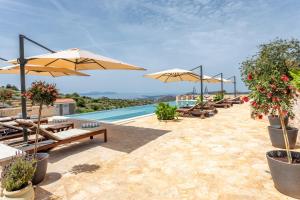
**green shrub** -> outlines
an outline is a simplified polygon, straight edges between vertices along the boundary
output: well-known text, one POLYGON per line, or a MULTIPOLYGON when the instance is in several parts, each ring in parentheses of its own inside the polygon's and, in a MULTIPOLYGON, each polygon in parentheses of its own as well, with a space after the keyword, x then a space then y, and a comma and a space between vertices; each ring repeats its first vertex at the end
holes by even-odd
POLYGON ((300 90, 300 70, 299 70, 294 69, 290 71, 290 74, 293 78, 292 82, 293 86, 299 90, 300 90))
POLYGON ((75 112, 77 113, 81 113, 94 112, 94 110, 90 108, 77 108, 75 112))
POLYGON ((155 114, 156 114, 158 119, 161 120, 172 120, 176 118, 178 118, 178 116, 176 112, 177 107, 176 106, 172 106, 166 103, 159 103, 157 107, 156 108, 155 114))
POLYGON ((95 111, 98 111, 100 108, 99 104, 95 103, 91 103, 93 104, 90 104, 90 108, 95 111))
POLYGON ((223 93, 218 93, 213 97, 213 101, 216 101, 214 102, 222 100, 224 97, 223 93))
POLYGON ((10 192, 10 191, 14 191, 19 190, 26 187, 32 179, 33 176, 35 171, 34 162, 32 159, 22 156, 20 157, 16 157, 11 163, 4 167, 1 177, 1 183, 3 188, 10 192))

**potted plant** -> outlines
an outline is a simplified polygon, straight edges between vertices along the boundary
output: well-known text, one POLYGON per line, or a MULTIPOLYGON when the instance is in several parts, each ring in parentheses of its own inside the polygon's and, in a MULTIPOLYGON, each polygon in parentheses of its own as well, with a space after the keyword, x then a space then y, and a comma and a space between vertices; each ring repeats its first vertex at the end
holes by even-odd
POLYGON ((294 70, 299 71, 300 51, 300 45, 298 40, 281 40, 279 39, 267 44, 260 45, 258 54, 247 60, 242 63, 241 68, 242 79, 246 84, 250 91, 249 97, 251 98, 252 116, 256 117, 260 119, 265 115, 278 115, 280 122, 280 127, 268 126, 269 133, 273 146, 283 147, 287 150, 277 150, 271 151, 266 154, 270 170, 276 189, 285 194, 296 198, 300 198, 300 152, 291 152, 289 149, 295 145, 298 129, 286 126, 285 117, 294 117, 293 109, 293 105, 297 95, 297 90, 293 83, 294 79, 291 73, 294 70))
POLYGON ((172 106, 167 103, 159 103, 157 107, 156 108, 155 114, 156 114, 158 119, 161 120, 173 120, 178 118, 177 112, 176 111, 177 107, 176 106, 172 106))
POLYGON ((4 195, 3 199, 7 199, 30 200, 34 200, 34 192, 31 181, 35 170, 34 165, 34 160, 24 156, 20 156, 16 155, 18 156, 14 158, 11 163, 5 166, 2 172, 1 177, 1 184, 4 189, 3 194, 4 195))
POLYGON ((58 90, 57 90, 55 85, 54 84, 50 84, 40 81, 35 81, 37 82, 33 82, 31 86, 24 95, 34 103, 32 104, 37 104, 39 107, 38 118, 38 122, 35 137, 35 145, 33 157, 36 159, 36 170, 32 180, 32 183, 35 185, 41 182, 44 178, 46 174, 48 161, 49 154, 45 153, 37 153, 38 138, 41 118, 43 105, 50 106, 48 105, 53 105, 54 101, 57 99, 58 95, 58 90))

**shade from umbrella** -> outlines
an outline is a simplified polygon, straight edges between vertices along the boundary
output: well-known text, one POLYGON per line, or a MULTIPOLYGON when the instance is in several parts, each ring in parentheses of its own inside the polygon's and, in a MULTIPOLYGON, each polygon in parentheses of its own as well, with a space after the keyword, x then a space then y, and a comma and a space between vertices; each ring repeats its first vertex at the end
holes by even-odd
MULTIPOLYGON (((25 68, 25 74, 31 75, 44 76, 60 77, 61 76, 89 76, 89 75, 84 73, 64 68, 47 67, 35 65, 26 65, 25 68)), ((9 66, 0 68, 0 74, 20 74, 20 69, 19 65, 12 65, 14 66, 9 66)))
MULTIPOLYGON (((78 49, 78 48, 71 49, 40 55, 35 56, 27 58, 27 62, 26 65, 30 64, 35 65, 39 65, 49 67, 65 68, 73 70, 131 70, 145 70, 144 68, 138 67, 133 65, 100 55, 87 51, 78 49)), ((13 64, 18 64, 18 59, 7 61, 13 64)))
MULTIPOLYGON (((188 70, 175 68, 175 69, 166 70, 150 74, 147 74, 143 76, 146 77, 156 79, 166 83, 167 82, 174 82, 185 81, 196 82, 200 82, 201 79, 200 79, 199 75, 198 75, 193 72, 188 70)), ((212 81, 210 76, 203 75, 203 82, 207 82, 212 81)))

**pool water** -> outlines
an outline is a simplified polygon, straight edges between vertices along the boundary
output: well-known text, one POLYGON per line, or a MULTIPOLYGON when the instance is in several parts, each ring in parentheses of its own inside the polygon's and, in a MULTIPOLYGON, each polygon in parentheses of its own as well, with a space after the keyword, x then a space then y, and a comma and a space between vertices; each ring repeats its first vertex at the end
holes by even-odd
MULTIPOLYGON (((66 116, 68 117, 78 119, 96 120, 98 121, 109 122, 113 122, 125 120, 129 120, 128 119, 142 116, 152 114, 155 112, 156 106, 158 104, 151 104, 147 105, 139 106, 135 106, 124 108, 122 108, 104 111, 99 111, 87 113, 68 115, 66 116)), ((176 105, 176 102, 167 102, 171 105, 176 105)))

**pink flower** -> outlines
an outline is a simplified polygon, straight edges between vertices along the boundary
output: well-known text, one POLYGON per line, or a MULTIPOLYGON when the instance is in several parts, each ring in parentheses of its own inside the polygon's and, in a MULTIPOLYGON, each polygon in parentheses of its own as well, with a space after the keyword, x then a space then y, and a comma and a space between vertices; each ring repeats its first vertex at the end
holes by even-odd
POLYGON ((267 96, 269 99, 272 97, 272 93, 268 93, 267 96))
POLYGON ((289 80, 288 76, 286 76, 285 74, 281 76, 281 80, 285 82, 288 82, 289 80))

